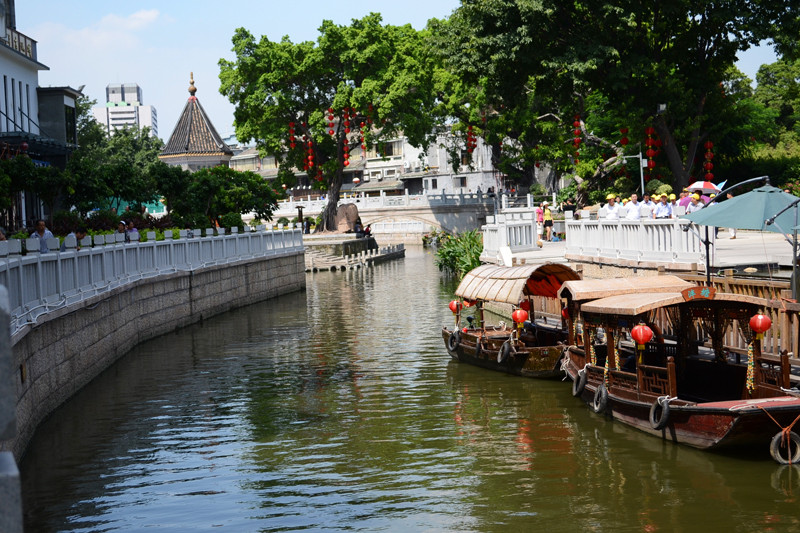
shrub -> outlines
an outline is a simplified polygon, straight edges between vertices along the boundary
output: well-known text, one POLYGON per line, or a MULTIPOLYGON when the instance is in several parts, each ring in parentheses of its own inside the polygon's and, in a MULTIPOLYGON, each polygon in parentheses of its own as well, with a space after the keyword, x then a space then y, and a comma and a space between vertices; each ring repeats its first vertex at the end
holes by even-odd
POLYGON ((244 225, 241 214, 233 212, 235 213, 228 213, 221 216, 220 220, 220 224, 222 227, 229 228, 237 227, 239 231, 243 231, 244 225))
POLYGON ((480 265, 480 255, 483 249, 482 238, 482 234, 477 230, 472 230, 454 237, 440 239, 435 261, 440 271, 445 271, 456 275, 460 280, 466 273, 480 265))
POLYGON ((56 235, 66 235, 73 231, 85 223, 79 213, 72 211, 58 211, 53 215, 52 219, 51 231, 56 235))
POLYGON ((286 217, 280 217, 276 222, 276 224, 282 224, 285 226, 289 224, 289 219, 286 217))

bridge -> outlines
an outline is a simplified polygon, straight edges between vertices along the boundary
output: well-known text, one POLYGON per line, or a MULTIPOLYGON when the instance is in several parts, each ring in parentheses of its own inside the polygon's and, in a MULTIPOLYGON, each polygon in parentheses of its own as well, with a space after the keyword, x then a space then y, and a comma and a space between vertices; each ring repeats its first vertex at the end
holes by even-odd
MULTIPOLYGON (((387 195, 382 191, 380 196, 346 195, 339 201, 339 205, 352 203, 357 206, 363 224, 371 226, 372 233, 380 242, 405 243, 420 243, 423 235, 433 230, 459 233, 480 228, 495 211, 495 198, 486 194, 470 193, 426 195, 387 195)), ((298 216, 298 208, 302 207, 304 216, 316 216, 323 212, 328 200, 296 197, 279 203, 278 208, 273 215, 273 220, 283 216, 291 219, 298 216)))

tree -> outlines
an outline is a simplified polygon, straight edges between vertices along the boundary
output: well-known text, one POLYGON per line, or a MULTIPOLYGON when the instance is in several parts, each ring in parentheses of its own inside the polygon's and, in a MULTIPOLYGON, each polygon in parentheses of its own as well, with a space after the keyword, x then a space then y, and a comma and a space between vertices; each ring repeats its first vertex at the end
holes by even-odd
POLYGON ((277 205, 277 195, 268 183, 256 173, 248 171, 240 172, 224 166, 218 166, 211 168, 203 168, 192 174, 191 183, 185 195, 176 202, 175 209, 177 213, 185 218, 194 219, 196 214, 201 214, 213 225, 219 224, 221 217, 230 213, 244 214, 253 212, 260 219, 269 219, 277 205))
POLYGON ((189 188, 192 181, 192 173, 177 166, 171 166, 159 160, 152 164, 149 168, 149 174, 155 185, 156 190, 164 197, 167 213, 170 213, 189 188))
POLYGON ((383 141, 403 133, 413 145, 427 147, 432 138, 433 78, 433 59, 422 35, 410 26, 383 25, 380 15, 373 13, 344 27, 324 20, 316 42, 292 43, 286 36, 278 43, 263 37, 257 42, 247 30, 239 28, 232 39, 236 61, 220 60, 220 90, 235 106, 235 123, 237 138, 244 140, 254 139, 261 153, 273 155, 280 163, 279 184, 294 185, 297 169, 302 169, 321 188, 328 191, 328 203, 323 214, 323 229, 335 230, 335 217, 344 170, 349 165, 350 154, 371 146, 381 149, 383 141))
MULTIPOLYGON (((627 129, 631 146, 654 150, 653 158, 665 161, 677 188, 686 184, 692 175, 703 175, 701 147, 710 139, 720 140, 730 128, 727 123, 741 107, 728 90, 736 80, 730 70, 738 53, 763 39, 772 39, 783 49, 794 50, 796 44, 788 40, 800 19, 788 0, 726 0, 711 3, 686 0, 657 4, 614 1, 499 0, 491 1, 465 0, 446 26, 439 48, 445 51, 448 66, 463 80, 464 94, 477 94, 476 102, 484 112, 510 117, 498 121, 497 134, 511 139, 522 164, 529 165, 532 157, 541 157, 558 168, 564 168, 564 147, 574 133, 582 162, 588 156, 596 170, 591 177, 596 181, 611 176, 624 162, 620 128, 627 129), (647 140, 658 141, 661 146, 640 146, 647 140), (555 126, 560 126, 560 135, 553 135, 555 126)), ((742 151, 743 144, 736 142, 730 148, 742 151)), ((492 133, 491 118, 486 128, 492 133)))

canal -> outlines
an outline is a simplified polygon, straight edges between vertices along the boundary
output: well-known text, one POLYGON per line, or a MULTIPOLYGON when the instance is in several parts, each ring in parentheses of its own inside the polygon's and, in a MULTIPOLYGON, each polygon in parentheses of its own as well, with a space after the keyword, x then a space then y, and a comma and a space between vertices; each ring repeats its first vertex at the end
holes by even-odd
POLYGON ((518 378, 450 362, 439 329, 453 320, 447 305, 455 285, 439 274, 431 255, 411 247, 405 259, 358 271, 309 275, 308 290, 234 311, 142 344, 102 375, 42 424, 21 463, 26 532, 232 531, 236 532, 316 530, 381 531, 784 531, 800 529, 800 476, 796 466, 776 466, 766 452, 732 456, 702 452, 658 440, 598 416, 571 395, 569 383, 518 378))

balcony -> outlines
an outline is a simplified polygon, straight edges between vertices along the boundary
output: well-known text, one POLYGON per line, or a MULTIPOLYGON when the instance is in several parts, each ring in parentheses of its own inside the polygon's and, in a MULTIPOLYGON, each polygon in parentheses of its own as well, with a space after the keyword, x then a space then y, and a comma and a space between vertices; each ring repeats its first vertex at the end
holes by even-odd
POLYGON ((37 57, 37 42, 23 34, 22 33, 10 28, 6 28, 5 40, 5 44, 14 50, 34 61, 38 62, 37 57))

